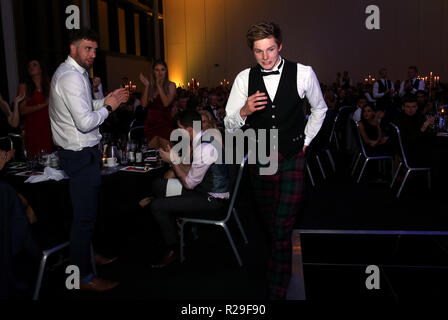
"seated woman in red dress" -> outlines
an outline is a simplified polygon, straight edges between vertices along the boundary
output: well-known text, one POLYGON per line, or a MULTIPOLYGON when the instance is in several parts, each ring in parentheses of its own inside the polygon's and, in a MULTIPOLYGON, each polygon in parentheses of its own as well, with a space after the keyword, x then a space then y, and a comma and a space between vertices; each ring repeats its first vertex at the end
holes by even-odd
POLYGON ((43 151, 50 154, 55 149, 52 138, 48 108, 48 102, 50 82, 48 77, 37 60, 33 60, 28 63, 28 72, 26 82, 19 85, 19 95, 25 94, 26 98, 20 105, 20 115, 25 118, 24 127, 24 142, 28 157, 34 157, 39 155, 43 151))
POLYGON ((168 69, 166 63, 163 61, 159 60, 154 63, 151 83, 144 75, 140 74, 140 80, 145 86, 141 100, 142 107, 148 107, 147 115, 144 125, 144 132, 150 148, 160 148, 170 144, 170 134, 173 129, 170 111, 171 104, 176 96, 176 87, 174 82, 169 81, 168 76, 168 69))

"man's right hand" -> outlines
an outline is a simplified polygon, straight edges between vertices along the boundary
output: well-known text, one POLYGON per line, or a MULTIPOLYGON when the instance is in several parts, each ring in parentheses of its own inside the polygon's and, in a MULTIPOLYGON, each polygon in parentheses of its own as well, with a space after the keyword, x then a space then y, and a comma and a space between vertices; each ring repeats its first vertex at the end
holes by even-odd
POLYGON ((258 91, 256 93, 248 97, 248 98, 245 104, 240 111, 240 117, 244 119, 249 115, 257 111, 264 109, 268 99, 265 93, 258 91))
POLYGON ((106 105, 110 105, 111 106, 113 111, 115 111, 120 105, 122 103, 127 101, 129 97, 129 91, 123 87, 112 92, 106 96, 104 104, 106 105))

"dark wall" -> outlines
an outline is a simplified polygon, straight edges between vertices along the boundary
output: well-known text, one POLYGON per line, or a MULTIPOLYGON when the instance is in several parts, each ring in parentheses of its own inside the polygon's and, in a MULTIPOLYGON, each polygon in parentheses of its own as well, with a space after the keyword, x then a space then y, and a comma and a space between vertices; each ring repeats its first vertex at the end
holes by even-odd
MULTIPOLYGON (((2 70, 0 73, 0 92, 2 96, 5 101, 9 101, 9 95, 7 81, 6 67, 6 63, 4 51, 4 44, 2 40, 0 43, 0 70, 2 70)), ((2 23, 0 23, 0 33, 3 38, 3 34, 2 23)), ((1 7, 0 9, 0 17, 1 15, 1 7)))
POLYGON ((68 31, 65 27, 65 19, 68 15, 65 12, 65 8, 73 2, 66 0, 43 0, 35 1, 15 0, 14 4, 17 54, 19 75, 20 81, 23 81, 26 73, 26 66, 27 62, 33 59, 39 60, 48 73, 52 74, 59 64, 64 61, 68 53, 68 31))

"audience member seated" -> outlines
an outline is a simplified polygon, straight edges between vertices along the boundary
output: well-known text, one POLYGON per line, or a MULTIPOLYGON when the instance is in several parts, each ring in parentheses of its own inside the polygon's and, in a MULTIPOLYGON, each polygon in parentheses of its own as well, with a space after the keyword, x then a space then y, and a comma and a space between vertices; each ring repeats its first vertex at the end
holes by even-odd
POLYGON ((201 120, 202 128, 202 130, 205 131, 210 129, 214 129, 217 130, 216 134, 213 134, 213 138, 217 140, 222 147, 223 143, 222 138, 223 131, 220 131, 220 129, 215 119, 209 111, 203 110, 198 113, 201 115, 202 122, 201 120))
POLYGON ((377 102, 375 98, 373 96, 373 87, 371 84, 367 83, 362 85, 362 90, 361 90, 366 98, 369 104, 373 105, 371 106, 376 106, 377 102))
POLYGON ((169 81, 168 74, 168 67, 164 61, 159 60, 159 61, 154 62, 151 78, 152 79, 151 83, 143 74, 140 74, 140 80, 145 86, 141 101, 142 107, 148 108, 147 115, 144 126, 145 126, 145 135, 150 148, 157 148, 171 144, 170 143, 170 135, 173 128, 170 111, 170 107, 176 95, 176 86, 174 82, 169 81))
POLYGON ((358 122, 359 121, 360 121, 362 117, 361 117, 363 109, 368 104, 367 100, 364 95, 363 97, 362 94, 360 97, 359 95, 356 101, 356 109, 353 114, 352 119, 358 122))
POLYGON ((21 116, 25 117, 24 130, 24 137, 25 147, 28 157, 37 157, 41 152, 52 153, 55 149, 52 138, 48 108, 50 83, 49 78, 38 60, 33 60, 28 63, 28 69, 26 81, 19 85, 19 96, 25 95, 26 99, 20 104, 20 112, 21 116))
POLYGON ((432 104, 428 101, 428 95, 426 91, 420 90, 416 92, 416 96, 418 109, 417 112, 422 114, 425 115, 431 113, 435 111, 432 104))
POLYGON ((218 97, 216 93, 214 92, 212 92, 209 96, 208 102, 209 100, 209 102, 207 106, 205 106, 204 110, 208 111, 213 117, 215 120, 216 121, 218 119, 217 114, 217 110, 219 109, 218 102, 218 97))
POLYGON ((427 118, 422 114, 417 112, 418 107, 416 97, 413 95, 408 95, 403 98, 402 112, 396 120, 396 124, 400 130, 402 140, 408 163, 411 167, 426 167, 430 165, 430 151, 435 133, 431 128, 434 124, 435 119, 433 115, 427 118))
POLYGON ((347 106, 351 106, 352 104, 351 98, 347 96, 347 91, 344 89, 339 88, 338 91, 337 108, 339 109, 340 107, 347 106))
MULTIPOLYGON (((389 153, 389 151, 385 144, 388 140, 388 137, 383 135, 380 125, 379 117, 374 111, 371 106, 367 105, 363 107, 362 112, 361 120, 359 124, 360 133, 364 144, 367 155, 371 156, 380 155, 384 155, 389 153)), ((378 114, 382 114, 379 111, 378 114)))
POLYGON ((190 108, 191 102, 190 103, 190 98, 191 97, 187 96, 186 91, 181 91, 177 106, 177 109, 172 119, 173 119, 173 128, 179 128, 177 127, 178 123, 178 115, 182 112, 190 108))
POLYGON ((341 88, 346 89, 352 87, 352 80, 349 75, 348 72, 349 71, 344 71, 343 74, 341 81, 341 85, 340 83, 341 88))
POLYGON ((399 95, 401 97, 408 94, 416 94, 417 91, 421 90, 425 90, 425 84, 423 80, 421 80, 417 79, 417 67, 413 65, 408 67, 407 80, 402 81, 400 86, 399 95))
POLYGON ((99 77, 94 77, 91 81, 92 88, 94 99, 102 99, 105 97, 103 91, 101 80, 99 77))
POLYGON ((194 111, 188 110, 179 114, 179 128, 187 131, 193 147, 193 157, 191 167, 180 164, 178 155, 168 150, 159 149, 162 160, 170 164, 176 174, 178 190, 169 190, 171 180, 161 179, 154 182, 153 189, 156 198, 150 201, 149 209, 161 229, 166 247, 166 252, 161 260, 152 266, 157 268, 164 267, 177 260, 179 256, 178 250, 179 246, 178 229, 176 222, 176 217, 218 218, 222 217, 228 204, 229 192, 229 180, 226 164, 217 164, 218 154, 222 150, 217 150, 214 144, 202 141, 203 131, 197 133, 193 128, 193 121, 201 122, 201 115, 194 111))
MULTIPOLYGON (((30 223, 21 198, 11 186, 4 182, 0 181, 0 222, 2 238, 0 249, 0 299, 17 299, 30 298, 32 292, 41 252, 32 234, 30 223)), ((7 152, 0 150, 0 172, 4 166, 14 155, 14 149, 7 152)))

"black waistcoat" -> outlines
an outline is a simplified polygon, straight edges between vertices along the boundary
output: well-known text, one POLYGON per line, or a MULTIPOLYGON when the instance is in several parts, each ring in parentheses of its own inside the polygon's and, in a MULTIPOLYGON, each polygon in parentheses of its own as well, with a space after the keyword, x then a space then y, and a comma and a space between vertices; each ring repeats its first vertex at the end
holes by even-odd
MULTIPOLYGON (((205 193, 224 193, 229 192, 230 185, 229 184, 229 177, 228 166, 224 163, 219 164, 213 163, 208 169, 202 181, 196 186, 195 190, 205 193)), ((210 143, 213 139, 212 137, 209 141, 201 140, 201 143, 210 143)), ((225 159, 224 148, 222 148, 222 159, 225 159)))
POLYGON ((406 80, 410 82, 411 86, 411 87, 405 90, 407 94, 412 92, 412 89, 419 90, 420 79, 419 81, 419 79, 415 79, 415 81, 411 79, 412 80, 406 80))
POLYGON ((261 143, 266 143, 266 149, 269 154, 269 129, 278 129, 278 152, 287 159, 300 152, 304 141, 304 127, 305 123, 304 100, 300 98, 297 89, 297 64, 286 60, 285 59, 282 73, 274 100, 271 101, 264 83, 259 65, 251 68, 249 75, 248 96, 253 95, 257 90, 265 93, 268 98, 266 106, 263 110, 257 111, 247 117, 246 123, 250 128, 257 129, 266 129, 267 142, 258 140, 258 145, 261 143))
MULTIPOLYGON (((381 79, 377 81, 379 86, 378 89, 378 93, 384 93, 387 89, 385 85, 383 83, 381 79)), ((386 80, 387 84, 389 88, 390 90, 392 86, 391 87, 391 82, 390 80, 386 80)))

